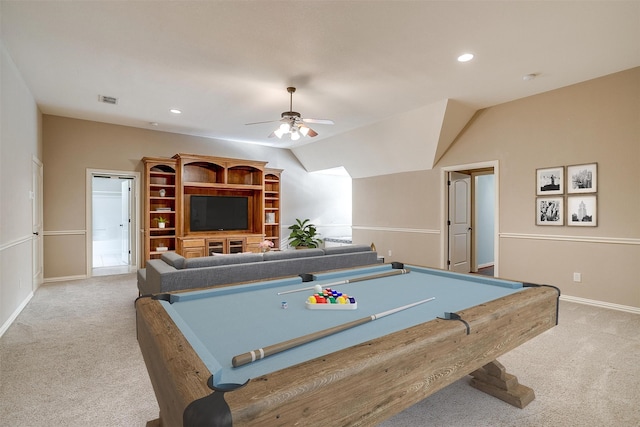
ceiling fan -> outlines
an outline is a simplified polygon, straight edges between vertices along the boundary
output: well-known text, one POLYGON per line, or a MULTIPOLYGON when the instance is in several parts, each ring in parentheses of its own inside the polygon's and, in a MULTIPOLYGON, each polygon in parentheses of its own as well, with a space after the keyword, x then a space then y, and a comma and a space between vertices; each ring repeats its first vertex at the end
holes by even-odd
POLYGON ((269 138, 276 137, 280 139, 289 133, 291 140, 297 140, 304 136, 314 137, 319 134, 308 126, 307 123, 320 124, 334 124, 333 120, 323 119, 312 119, 302 118, 300 113, 293 111, 292 102, 293 93, 296 91, 296 87, 288 87, 287 90, 290 95, 290 106, 289 111, 281 112, 281 120, 264 121, 260 122, 248 123, 245 125, 251 125, 278 122, 281 122, 278 128, 268 136, 269 138))

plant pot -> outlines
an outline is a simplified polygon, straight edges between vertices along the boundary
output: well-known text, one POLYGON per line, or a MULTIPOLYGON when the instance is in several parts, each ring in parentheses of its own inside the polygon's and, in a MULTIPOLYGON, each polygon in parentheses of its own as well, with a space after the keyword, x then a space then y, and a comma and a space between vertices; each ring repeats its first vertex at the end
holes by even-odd
POLYGON ((165 228, 165 224, 167 223, 161 222, 158 223, 158 228, 164 229, 165 228))
POLYGON ((309 249, 309 247, 307 246, 297 246, 295 247, 296 251, 298 249, 309 249))

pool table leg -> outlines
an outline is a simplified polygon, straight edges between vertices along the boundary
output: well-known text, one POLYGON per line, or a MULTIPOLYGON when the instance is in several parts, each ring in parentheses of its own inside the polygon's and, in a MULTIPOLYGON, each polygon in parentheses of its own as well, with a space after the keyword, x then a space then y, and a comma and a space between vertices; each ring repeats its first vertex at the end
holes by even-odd
POLYGON ((522 409, 535 399, 535 395, 533 389, 523 385, 519 384, 517 377, 508 373, 502 364, 496 360, 469 374, 473 377, 469 384, 478 389, 502 400, 512 405, 522 409))

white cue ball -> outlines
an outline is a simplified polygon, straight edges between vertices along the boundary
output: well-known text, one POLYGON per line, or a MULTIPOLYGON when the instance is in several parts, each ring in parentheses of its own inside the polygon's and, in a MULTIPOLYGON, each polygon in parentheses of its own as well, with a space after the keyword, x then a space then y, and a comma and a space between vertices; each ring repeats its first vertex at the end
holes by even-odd
POLYGON ((321 293, 323 291, 322 286, 318 284, 314 286, 314 289, 316 293, 321 293))

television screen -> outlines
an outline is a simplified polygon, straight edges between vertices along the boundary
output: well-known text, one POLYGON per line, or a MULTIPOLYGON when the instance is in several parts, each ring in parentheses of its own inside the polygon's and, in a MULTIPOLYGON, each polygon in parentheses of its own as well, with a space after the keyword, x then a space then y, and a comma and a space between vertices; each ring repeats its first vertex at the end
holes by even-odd
POLYGON ((235 196, 212 196, 192 195, 190 198, 190 231, 212 231, 235 230, 248 230, 248 198, 235 196))

